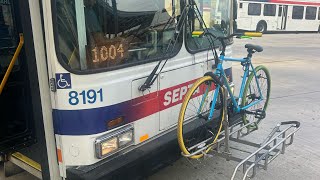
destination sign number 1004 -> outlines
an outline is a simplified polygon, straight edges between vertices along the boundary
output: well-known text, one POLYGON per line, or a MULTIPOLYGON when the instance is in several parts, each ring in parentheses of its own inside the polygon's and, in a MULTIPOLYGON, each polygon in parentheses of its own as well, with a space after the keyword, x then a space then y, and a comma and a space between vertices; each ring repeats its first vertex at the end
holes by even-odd
POLYGON ((94 63, 98 63, 100 62, 124 58, 125 55, 124 46, 121 42, 120 44, 116 45, 105 46, 95 47, 91 50, 92 54, 92 62, 94 63))

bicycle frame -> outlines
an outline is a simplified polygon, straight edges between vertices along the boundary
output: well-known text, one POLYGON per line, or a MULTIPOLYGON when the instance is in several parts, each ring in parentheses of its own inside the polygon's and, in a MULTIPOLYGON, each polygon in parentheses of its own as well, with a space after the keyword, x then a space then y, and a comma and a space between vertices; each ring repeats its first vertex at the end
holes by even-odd
MULTIPOLYGON (((240 113, 240 112, 249 108, 261 102, 264 98, 259 84, 258 81, 256 72, 251 62, 251 57, 241 58, 237 58, 225 57, 224 55, 220 55, 219 58, 219 62, 216 69, 215 74, 219 76, 221 81, 222 82, 223 82, 226 87, 231 99, 233 103, 233 107, 236 113, 240 113), (244 64, 244 73, 242 79, 239 95, 239 99, 238 102, 237 102, 235 97, 231 90, 231 88, 229 84, 222 65, 223 61, 228 61, 239 62, 243 64, 244 64), (244 94, 244 90, 248 76, 249 76, 250 68, 254 75, 259 92, 260 96, 260 99, 253 102, 243 107, 240 107, 242 99, 244 94)), ((219 91, 215 91, 213 102, 210 109, 210 113, 208 119, 212 119, 217 96, 219 91)), ((216 89, 220 89, 220 85, 217 85, 216 89)))

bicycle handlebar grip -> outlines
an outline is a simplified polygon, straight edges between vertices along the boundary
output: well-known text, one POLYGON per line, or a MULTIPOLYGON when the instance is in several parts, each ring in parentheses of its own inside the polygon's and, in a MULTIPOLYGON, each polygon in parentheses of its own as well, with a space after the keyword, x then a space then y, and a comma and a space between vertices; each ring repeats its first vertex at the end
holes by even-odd
POLYGON ((262 33, 258 32, 244 32, 244 36, 257 37, 262 37, 262 33))
POLYGON ((300 122, 296 121, 284 121, 286 122, 281 122, 281 125, 296 124, 295 125, 296 128, 300 127, 300 122))

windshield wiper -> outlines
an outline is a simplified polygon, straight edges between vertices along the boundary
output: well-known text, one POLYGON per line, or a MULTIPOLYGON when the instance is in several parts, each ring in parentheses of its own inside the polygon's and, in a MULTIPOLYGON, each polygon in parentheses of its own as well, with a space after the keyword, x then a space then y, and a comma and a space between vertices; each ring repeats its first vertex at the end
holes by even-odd
MULTIPOLYGON (((187 16, 187 14, 189 11, 190 5, 186 5, 180 17, 182 17, 182 19, 180 18, 176 26, 173 38, 170 39, 168 46, 163 56, 164 57, 167 55, 171 47, 171 50, 170 55, 174 50, 174 48, 177 42, 181 32, 182 28, 187 16), (170 45, 173 44, 173 46, 170 45)), ((145 90, 150 88, 153 84, 159 75, 166 64, 169 58, 167 58, 161 67, 161 68, 157 74, 157 72, 163 60, 160 60, 156 66, 154 68, 150 74, 147 78, 145 82, 138 88, 141 91, 145 91, 145 90)), ((176 17, 174 15, 174 18, 170 18, 168 22, 171 21, 170 24, 173 22, 176 17)), ((166 23, 166 24, 163 29, 165 29, 169 23, 166 23)))

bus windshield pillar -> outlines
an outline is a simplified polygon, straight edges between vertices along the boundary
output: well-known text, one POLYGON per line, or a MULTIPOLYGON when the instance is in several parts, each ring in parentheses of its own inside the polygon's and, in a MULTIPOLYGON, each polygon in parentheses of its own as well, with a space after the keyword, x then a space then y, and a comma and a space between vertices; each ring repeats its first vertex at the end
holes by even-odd
POLYGON ((87 69, 86 60, 86 47, 87 43, 86 32, 86 27, 84 19, 85 19, 84 6, 83 0, 79 0, 75 1, 76 19, 77 24, 78 40, 79 49, 80 63, 81 70, 87 69))

